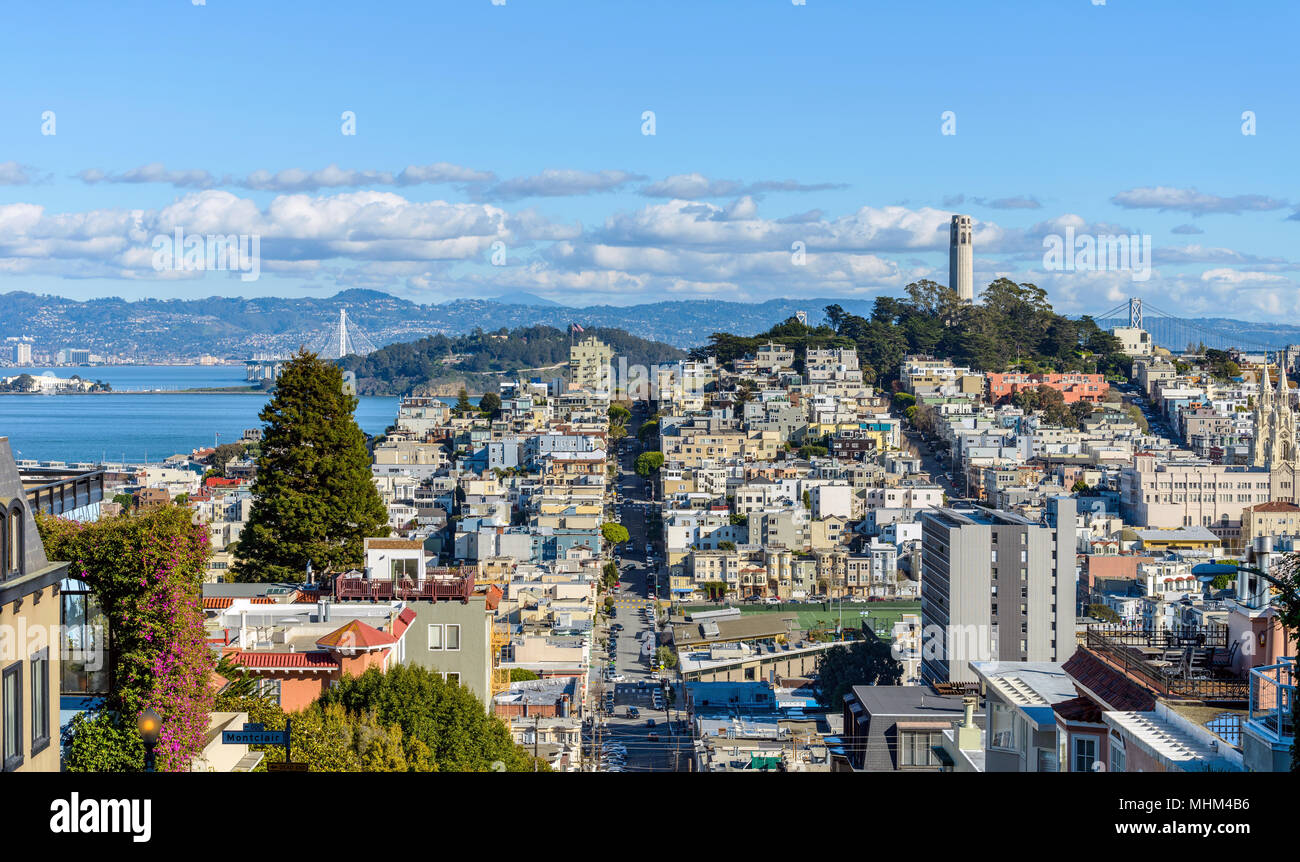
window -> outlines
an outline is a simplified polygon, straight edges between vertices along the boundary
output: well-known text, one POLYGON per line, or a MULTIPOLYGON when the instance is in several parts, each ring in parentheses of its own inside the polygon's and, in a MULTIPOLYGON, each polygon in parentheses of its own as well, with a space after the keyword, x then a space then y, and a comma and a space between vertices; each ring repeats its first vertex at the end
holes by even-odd
POLYGON ((256 696, 268 699, 277 705, 281 705, 281 681, 277 679, 258 678, 256 682, 256 696))
POLYGON ((0 684, 0 701, 3 711, 3 727, 1 733, 3 740, 3 771, 14 771, 23 764, 23 756, 21 747, 22 731, 22 662, 15 662, 5 669, 0 684))
POLYGON ((991 747, 1010 750, 1014 749, 1013 711, 999 702, 990 702, 992 727, 991 738, 991 747))
POLYGON ((445 626, 445 649, 450 650, 460 650, 460 634, 461 626, 457 624, 449 624, 445 626))
POLYGON ((23 528, 22 507, 16 504, 6 516, 1 510, 0 515, 4 518, 3 529, 0 529, 0 537, 3 541, 3 546, 0 550, 0 580, 21 573, 23 566, 23 528))
POLYGON ((428 626, 428 650, 433 651, 443 649, 443 629, 442 625, 432 624, 428 626))
POLYGON ((1097 759, 1097 741, 1094 737, 1074 736, 1073 741, 1074 750, 1072 772, 1090 772, 1097 759))
POLYGON ((460 673, 456 672, 449 672, 444 674, 444 678, 447 682, 451 682, 456 683, 458 686, 460 682, 460 673))
POLYGON ((418 577, 418 573, 417 560, 410 558, 397 558, 391 560, 391 575, 394 580, 403 579, 414 579, 418 577))
POLYGON ((60 694, 92 697, 109 693, 109 671, 106 659, 110 639, 108 622, 94 596, 88 592, 84 582, 68 578, 60 586, 61 618, 64 629, 64 644, 59 667, 61 675, 60 694))
POLYGON ((900 732, 901 767, 931 767, 941 765, 934 751, 932 747, 941 744, 941 734, 937 732, 914 731, 916 732, 900 732))
POLYGON ((1126 771, 1126 753, 1123 741, 1117 736, 1112 734, 1110 738, 1110 771, 1122 773, 1126 771))
POLYGON ((30 657, 31 675, 32 723, 32 738, 31 749, 33 757, 49 746, 50 738, 50 715, 49 650, 47 646, 30 657))

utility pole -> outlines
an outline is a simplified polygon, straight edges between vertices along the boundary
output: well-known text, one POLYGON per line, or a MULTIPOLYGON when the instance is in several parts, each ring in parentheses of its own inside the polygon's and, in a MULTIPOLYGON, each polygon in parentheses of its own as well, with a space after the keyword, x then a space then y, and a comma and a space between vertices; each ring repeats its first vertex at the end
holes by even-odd
POLYGON ((540 716, 534 716, 534 772, 538 771, 537 761, 539 748, 539 726, 540 716))

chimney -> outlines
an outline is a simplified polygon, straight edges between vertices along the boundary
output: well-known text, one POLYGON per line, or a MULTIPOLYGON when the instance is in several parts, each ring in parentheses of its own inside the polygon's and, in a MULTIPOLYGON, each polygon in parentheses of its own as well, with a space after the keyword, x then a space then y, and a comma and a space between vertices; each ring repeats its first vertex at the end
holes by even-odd
POLYGON ((981 733, 980 728, 975 724, 974 716, 978 700, 977 696, 969 695, 963 698, 964 717, 962 723, 955 727, 954 734, 957 749, 964 751, 977 751, 982 748, 981 733))

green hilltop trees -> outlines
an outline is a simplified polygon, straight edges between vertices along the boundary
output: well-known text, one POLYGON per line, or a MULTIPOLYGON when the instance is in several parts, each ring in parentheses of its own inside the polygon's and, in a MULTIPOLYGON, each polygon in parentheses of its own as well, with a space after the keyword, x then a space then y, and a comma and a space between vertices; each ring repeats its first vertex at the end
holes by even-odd
POLYGON ((371 478, 370 457, 364 435, 352 416, 358 399, 344 392, 341 369, 303 349, 286 365, 276 384, 274 395, 259 416, 266 425, 252 491, 256 500, 238 545, 234 570, 236 580, 247 582, 300 581, 310 560, 314 571, 343 570, 362 566, 364 538, 389 535, 386 511, 371 478))

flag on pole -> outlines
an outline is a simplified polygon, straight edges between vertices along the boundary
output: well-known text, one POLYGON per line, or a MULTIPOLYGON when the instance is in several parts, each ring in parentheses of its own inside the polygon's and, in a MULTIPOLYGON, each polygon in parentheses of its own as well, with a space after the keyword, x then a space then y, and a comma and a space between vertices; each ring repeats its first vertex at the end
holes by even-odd
POLYGON ((584 332, 583 328, 575 322, 571 324, 571 331, 580 333, 584 332))

